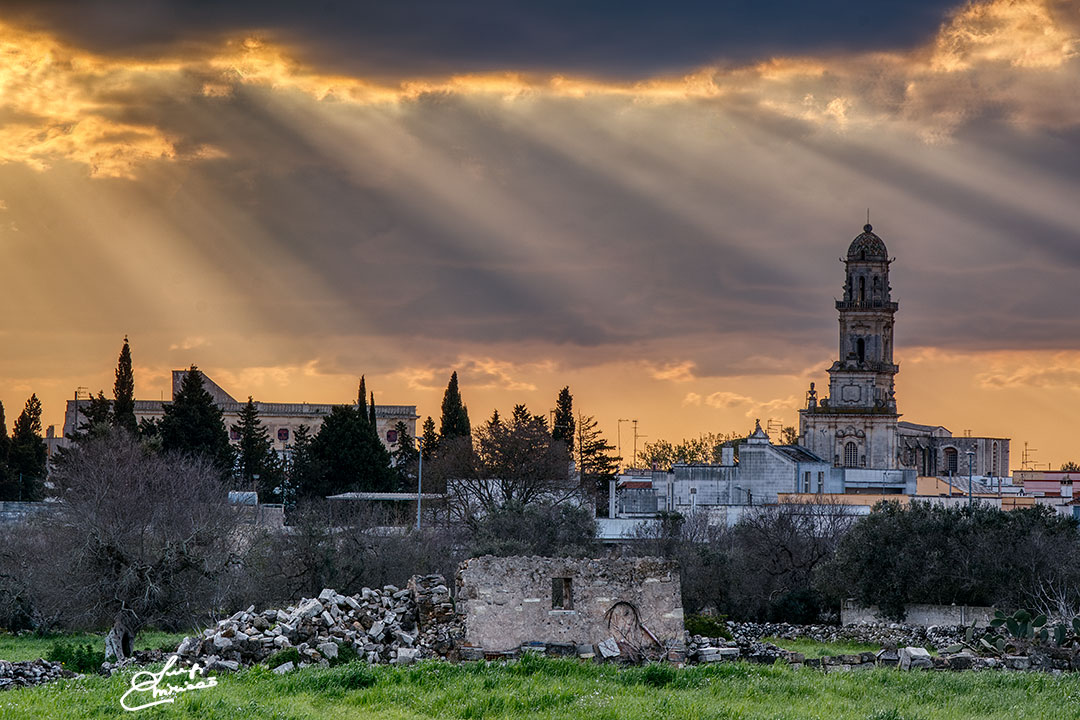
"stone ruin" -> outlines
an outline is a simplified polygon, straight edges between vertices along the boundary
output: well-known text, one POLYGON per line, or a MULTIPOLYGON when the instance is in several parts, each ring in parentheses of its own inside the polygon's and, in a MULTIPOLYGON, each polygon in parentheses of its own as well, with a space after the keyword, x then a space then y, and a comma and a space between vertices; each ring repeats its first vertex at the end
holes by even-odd
POLYGON ((494 657, 523 648, 553 654, 638 660, 682 660, 684 641, 679 567, 677 562, 656 558, 571 559, 567 558, 483 556, 462 562, 457 575, 457 599, 464 621, 464 643, 460 651, 463 658, 494 657))

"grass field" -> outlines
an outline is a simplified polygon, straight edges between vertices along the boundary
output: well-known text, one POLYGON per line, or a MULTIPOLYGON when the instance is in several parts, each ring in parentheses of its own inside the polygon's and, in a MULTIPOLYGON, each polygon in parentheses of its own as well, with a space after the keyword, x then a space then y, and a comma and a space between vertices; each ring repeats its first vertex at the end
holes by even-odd
POLYGON ((812 658, 848 654, 856 654, 866 651, 876 652, 881 649, 880 645, 858 643, 841 641, 828 643, 824 643, 802 638, 796 639, 789 639, 773 637, 766 637, 761 640, 787 650, 802 653, 805 657, 812 658))
POLYGON ((129 714, 120 709, 119 699, 130 683, 130 676, 95 677, 0 693, 0 718, 184 718, 294 720, 352 718, 585 718, 592 720, 654 718, 800 720, 811 717, 826 720, 954 720, 977 718, 1080 718, 1080 675, 1055 678, 1042 674, 901 672, 889 669, 825 675, 817 670, 735 663, 680 669, 657 665, 626 669, 564 660, 527 657, 512 664, 452 664, 432 661, 408 668, 351 664, 329 669, 309 668, 279 677, 260 667, 233 675, 218 675, 220 685, 179 696, 175 704, 129 714))
MULTIPOLYGON (((57 642, 75 645, 90 644, 97 650, 104 650, 105 632, 97 634, 92 633, 45 635, 25 634, 17 636, 6 634, 0 634, 0 659, 12 661, 32 660, 45 657, 50 647, 57 642)), ((186 633, 171 633, 151 630, 142 632, 136 637, 135 650, 166 648, 174 651, 184 637, 186 633)))

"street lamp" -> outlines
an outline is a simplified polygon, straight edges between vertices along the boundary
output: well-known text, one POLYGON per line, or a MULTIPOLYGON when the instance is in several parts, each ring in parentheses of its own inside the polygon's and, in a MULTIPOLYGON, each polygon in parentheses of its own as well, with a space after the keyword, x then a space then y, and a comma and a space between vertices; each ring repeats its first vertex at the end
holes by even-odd
POLYGON ((419 446, 418 486, 417 489, 417 509, 416 528, 418 532, 421 527, 421 504, 423 449, 424 437, 417 437, 416 440, 419 446))
POLYGON ((975 453, 973 449, 968 449, 966 453, 968 457, 969 465, 969 483, 968 487, 969 495, 969 508, 973 508, 973 457, 975 453))

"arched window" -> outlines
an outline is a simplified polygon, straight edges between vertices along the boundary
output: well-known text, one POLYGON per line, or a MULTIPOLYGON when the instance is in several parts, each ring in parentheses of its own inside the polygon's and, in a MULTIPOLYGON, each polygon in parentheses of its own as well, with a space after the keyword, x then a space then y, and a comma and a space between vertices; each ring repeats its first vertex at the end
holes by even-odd
POLYGON ((954 448, 950 447, 944 449, 945 467, 946 472, 952 475, 956 474, 958 470, 958 451, 954 448))
POLYGON ((856 443, 852 441, 850 441, 845 444, 844 455, 844 467, 857 467, 858 463, 858 449, 856 443))
POLYGON ((865 278, 860 276, 859 281, 859 302, 861 303, 865 302, 865 278))
POLYGON ((865 362, 865 340, 862 338, 858 338, 856 342, 856 352, 859 362, 865 362))

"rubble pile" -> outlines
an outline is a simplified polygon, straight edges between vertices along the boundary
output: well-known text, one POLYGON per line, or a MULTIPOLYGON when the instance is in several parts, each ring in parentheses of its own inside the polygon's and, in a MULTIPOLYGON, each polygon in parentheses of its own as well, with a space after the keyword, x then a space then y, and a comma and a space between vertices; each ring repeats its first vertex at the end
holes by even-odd
POLYGON ((53 663, 43 659, 38 659, 31 661, 11 662, 4 660, 0 660, 0 690, 43 684, 65 677, 75 677, 75 673, 65 670, 61 663, 53 663))
POLYGON ((199 636, 185 638, 176 651, 183 660, 197 663, 210 670, 235 670, 242 666, 282 659, 277 669, 283 672, 293 667, 314 664, 328 665, 343 655, 354 655, 369 663, 409 664, 419 659, 445 656, 454 646, 454 623, 441 621, 454 616, 444 578, 434 575, 413 578, 404 590, 390 584, 379 589, 364 588, 356 595, 342 595, 332 589, 324 589, 317 598, 306 598, 293 607, 256 612, 253 606, 219 622, 199 636), (418 608, 424 621, 418 624, 418 608))
POLYGON ((416 607, 417 623, 421 633, 416 643, 421 647, 428 648, 437 656, 457 660, 456 649, 464 635, 464 625, 462 617, 457 614, 449 590, 442 575, 433 574, 424 576, 413 576, 407 585, 416 607))

